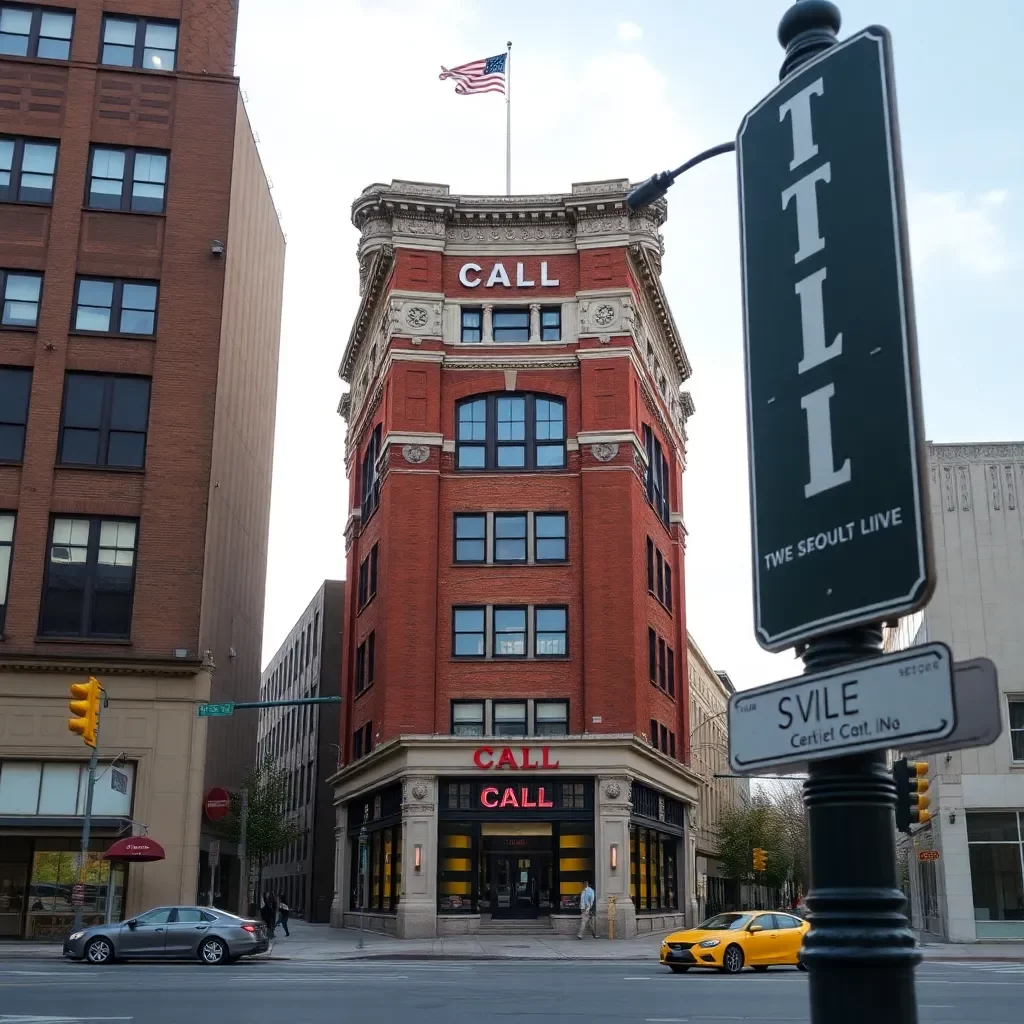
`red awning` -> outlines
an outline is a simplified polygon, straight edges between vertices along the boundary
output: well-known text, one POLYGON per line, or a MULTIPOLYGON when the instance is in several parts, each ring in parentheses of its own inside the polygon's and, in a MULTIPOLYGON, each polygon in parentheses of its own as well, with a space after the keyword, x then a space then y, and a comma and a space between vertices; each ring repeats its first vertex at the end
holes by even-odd
POLYGON ((114 842, 104 855, 106 859, 142 862, 151 861, 165 860, 165 852, 161 845, 149 838, 144 837, 129 837, 114 842))

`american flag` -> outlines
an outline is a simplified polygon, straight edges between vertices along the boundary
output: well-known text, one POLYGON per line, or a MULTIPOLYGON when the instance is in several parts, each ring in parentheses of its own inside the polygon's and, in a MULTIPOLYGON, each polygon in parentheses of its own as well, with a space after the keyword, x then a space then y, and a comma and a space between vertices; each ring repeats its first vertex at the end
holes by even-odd
POLYGON ((506 53, 499 55, 467 63, 451 69, 443 67, 439 79, 443 81, 450 78, 456 80, 455 92, 460 95, 468 95, 487 92, 505 92, 506 53))

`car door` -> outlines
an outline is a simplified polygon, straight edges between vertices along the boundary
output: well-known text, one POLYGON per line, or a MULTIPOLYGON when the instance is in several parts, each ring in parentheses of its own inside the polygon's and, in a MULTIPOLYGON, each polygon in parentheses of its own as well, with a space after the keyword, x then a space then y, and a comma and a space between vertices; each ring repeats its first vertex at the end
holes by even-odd
POLYGON ((748 933, 745 943, 745 962, 750 965, 765 965, 773 962, 773 954, 777 941, 774 917, 769 913, 763 913, 754 917, 747 926, 748 933), (758 930, 751 932, 752 927, 758 930))
POLYGON ((117 954, 122 956, 159 957, 164 955, 164 951, 168 925, 174 913, 174 907, 163 907, 149 911, 123 924, 119 930, 117 954))
POLYGON ((774 917, 777 928, 778 946, 778 952, 781 962, 789 964, 795 963, 802 944, 803 934, 801 927, 802 922, 793 916, 775 913, 774 917))
POLYGON ((192 957, 197 954, 199 944, 210 927, 212 917, 197 907, 178 907, 172 920, 167 927, 167 938, 164 955, 169 958, 192 957))

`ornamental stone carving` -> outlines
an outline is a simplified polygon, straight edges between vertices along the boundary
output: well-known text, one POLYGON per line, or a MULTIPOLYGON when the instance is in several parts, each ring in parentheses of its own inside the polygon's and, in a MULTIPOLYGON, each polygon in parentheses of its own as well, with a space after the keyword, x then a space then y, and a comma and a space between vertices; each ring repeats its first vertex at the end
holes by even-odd
POLYGON ((429 318, 429 314, 428 310, 421 306, 411 306, 406 311, 405 318, 407 325, 414 329, 419 329, 424 327, 427 323, 429 318))
POLYGON ((415 800, 424 800, 426 797, 428 792, 428 788, 425 782, 421 781, 416 781, 411 787, 411 794, 415 800))
POLYGON ((394 218, 393 225, 394 233, 425 237, 444 238, 445 234, 445 226, 443 220, 435 219, 425 219, 409 217, 394 218))
POLYGON ((591 446, 590 450, 595 459, 603 463, 609 462, 617 456, 619 449, 619 443, 596 443, 591 446))
POLYGON ((429 447, 424 445, 404 445, 402 448, 402 454, 406 462, 413 464, 422 464, 428 460, 430 452, 429 447))
POLYGON ((629 219, 625 214, 618 216, 607 216, 581 219, 577 223, 577 231, 579 235, 590 236, 604 234, 622 233, 628 230, 629 224, 629 219))
POLYGON ((614 320, 616 315, 616 311, 615 307, 607 303, 601 303, 594 308, 592 318, 595 325, 601 327, 608 327, 614 320))
POLYGON ((613 780, 607 783, 604 790, 606 798, 613 800, 617 800, 621 796, 622 790, 619 782, 613 780))

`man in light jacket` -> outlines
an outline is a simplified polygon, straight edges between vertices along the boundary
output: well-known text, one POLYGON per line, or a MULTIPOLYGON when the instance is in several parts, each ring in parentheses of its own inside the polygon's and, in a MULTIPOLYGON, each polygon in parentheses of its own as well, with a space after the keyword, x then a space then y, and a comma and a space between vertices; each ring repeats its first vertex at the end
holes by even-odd
POLYGON ((589 924, 596 939, 596 922, 592 918, 596 896, 595 892, 590 886, 589 881, 584 881, 580 897, 581 920, 577 938, 582 940, 589 924))

